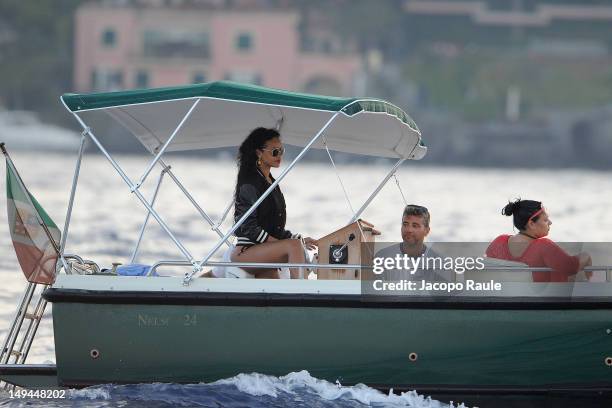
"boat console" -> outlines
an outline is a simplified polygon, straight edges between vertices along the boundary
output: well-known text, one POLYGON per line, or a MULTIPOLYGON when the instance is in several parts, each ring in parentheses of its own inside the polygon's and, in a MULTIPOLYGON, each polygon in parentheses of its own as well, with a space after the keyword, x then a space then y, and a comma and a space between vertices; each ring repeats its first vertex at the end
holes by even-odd
POLYGON ((359 280, 361 277, 360 269, 346 268, 341 267, 344 265, 370 265, 373 257, 373 245, 361 245, 367 243, 374 244, 376 236, 382 234, 374 228, 374 225, 364 220, 360 219, 323 237, 318 240, 319 246, 319 254, 317 263, 322 264, 338 264, 338 269, 317 269, 317 279, 322 280, 359 280))

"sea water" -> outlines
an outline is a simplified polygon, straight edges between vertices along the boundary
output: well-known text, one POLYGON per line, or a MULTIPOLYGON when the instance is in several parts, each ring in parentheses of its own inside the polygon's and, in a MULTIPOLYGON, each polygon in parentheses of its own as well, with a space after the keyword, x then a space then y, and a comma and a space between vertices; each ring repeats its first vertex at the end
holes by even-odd
MULTIPOLYGON (((400 241, 400 222, 404 201, 427 206, 432 214, 430 241, 488 241, 502 233, 512 233, 511 219, 501 216, 500 210, 508 200, 520 197, 543 201, 553 223, 550 238, 560 241, 612 241, 612 192, 610 173, 584 170, 546 170, 441 168, 417 162, 403 165, 361 216, 382 232, 379 241, 400 241)), ((210 384, 180 385, 176 384, 106 385, 67 392, 67 400, 27 400, 30 406, 122 406, 289 407, 351 407, 355 406, 432 407, 450 406, 414 392, 387 395, 362 385, 347 387, 315 378, 303 371, 277 378, 256 373, 245 373, 210 384)), ((68 237, 66 252, 78 254, 108 268, 113 262, 128 263, 145 217, 144 208, 106 159, 99 155, 85 155, 83 162, 68 237)), ((391 167, 391 162, 382 161, 371 164, 338 164, 338 174, 326 163, 301 163, 280 183, 287 203, 287 229, 317 238, 342 227, 362 204, 391 167)), ((74 155, 14 152, 12 157, 27 186, 61 229, 64 223, 77 150, 74 155)), ((215 222, 219 221, 233 194, 236 167, 231 158, 170 157, 166 161, 179 179, 215 222)), ((218 237, 169 177, 164 176, 155 207, 177 237, 197 258, 203 258, 218 237)), ((12 246, 5 217, 0 223, 0 270, 3 286, 0 296, 0 340, 4 338, 25 285, 12 246)), ((159 259, 180 259, 180 251, 151 217, 136 262, 151 263, 159 259)), ((55 362, 50 307, 42 321, 27 363, 55 362)), ((132 180, 139 180, 150 159, 140 156, 118 156, 116 160, 132 180)), ((159 176, 159 172, 152 172, 141 189, 145 197, 151 197, 159 176)), ((11 406, 22 403, 3 394, 0 398, 0 405, 11 406)), ((231 212, 220 227, 225 232, 232 226, 231 212)), ((0 207, 6 207, 5 194, 0 194, 0 207)), ((272 172, 278 176, 282 168, 272 172)))
POLYGON ((114 385, 108 384, 77 390, 68 390, 63 399, 31 399, 25 400, 11 399, 6 392, 0 402, 2 406, 19 406, 27 402, 27 406, 54 407, 158 407, 187 407, 262 408, 275 407, 326 408, 379 407, 448 408, 465 408, 464 404, 451 402, 443 403, 411 391, 398 394, 391 393, 385 394, 361 384, 350 387, 346 387, 312 377, 305 370, 278 377, 269 376, 256 373, 244 374, 207 384, 167 384, 159 383, 132 385, 114 385))

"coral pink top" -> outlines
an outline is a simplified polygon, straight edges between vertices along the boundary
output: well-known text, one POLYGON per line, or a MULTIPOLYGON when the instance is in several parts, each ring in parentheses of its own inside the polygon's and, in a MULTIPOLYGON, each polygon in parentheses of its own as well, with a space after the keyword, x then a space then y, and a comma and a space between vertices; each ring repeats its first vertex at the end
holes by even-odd
POLYGON ((490 244, 486 251, 487 256, 493 258, 502 259, 524 263, 531 267, 548 267, 554 270, 551 272, 532 272, 534 282, 567 282, 569 276, 577 273, 579 268, 579 260, 577 256, 571 256, 555 243, 551 240, 546 238, 533 239, 520 257, 513 257, 509 250, 508 241, 511 235, 500 235, 490 244))

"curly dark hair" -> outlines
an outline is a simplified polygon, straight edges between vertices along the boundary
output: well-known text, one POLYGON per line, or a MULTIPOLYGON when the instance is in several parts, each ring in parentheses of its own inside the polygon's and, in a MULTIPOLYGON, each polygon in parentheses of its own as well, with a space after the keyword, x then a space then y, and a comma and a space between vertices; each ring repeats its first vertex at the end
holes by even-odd
POLYGON ((237 158, 238 173, 236 187, 240 185, 255 174, 257 170, 257 155, 256 150, 263 149, 268 141, 274 138, 280 138, 280 134, 277 130, 270 128, 258 127, 251 132, 239 147, 237 158))

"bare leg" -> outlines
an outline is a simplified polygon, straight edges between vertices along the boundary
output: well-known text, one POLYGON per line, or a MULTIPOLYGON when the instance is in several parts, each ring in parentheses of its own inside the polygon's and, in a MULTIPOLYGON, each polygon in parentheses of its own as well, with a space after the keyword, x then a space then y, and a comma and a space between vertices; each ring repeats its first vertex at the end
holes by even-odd
MULTIPOLYGON (((300 240, 292 239, 281 240, 254 245, 243 250, 239 246, 232 252, 231 259, 234 262, 242 262, 289 263, 305 263, 304 251, 300 240)), ((271 273, 270 269, 245 268, 250 273, 254 274, 257 278, 272 278, 271 273)), ((299 268, 291 268, 291 279, 299 279, 299 268)), ((278 273, 275 268, 273 271, 275 276, 273 278, 278 278, 278 273)))

